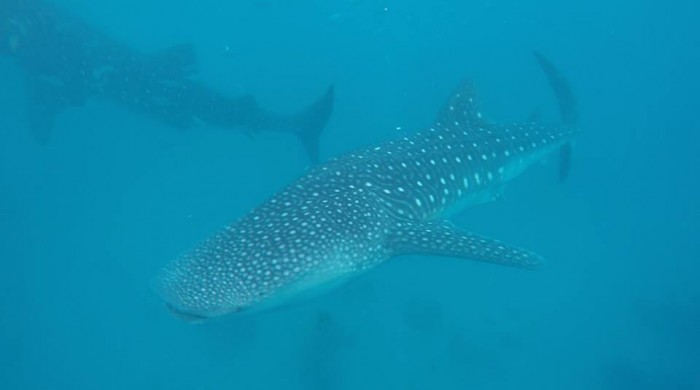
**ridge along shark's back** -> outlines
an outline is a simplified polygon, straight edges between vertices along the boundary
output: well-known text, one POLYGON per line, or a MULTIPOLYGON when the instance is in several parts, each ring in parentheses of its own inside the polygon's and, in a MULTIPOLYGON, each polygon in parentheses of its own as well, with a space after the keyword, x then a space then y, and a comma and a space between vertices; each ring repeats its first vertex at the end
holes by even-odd
MULTIPOLYGON (((503 185, 541 157, 560 148, 571 140, 576 128, 568 124, 548 126, 531 123, 491 124, 484 121, 469 83, 463 83, 453 94, 433 126, 416 134, 342 156, 313 169, 234 224, 220 232, 166 267, 157 278, 156 289, 172 310, 186 316, 205 318, 283 302, 306 291, 349 279, 395 256, 417 253, 457 257, 530 269, 537 267, 541 261, 539 255, 462 230, 439 218, 450 210, 493 198, 503 185)), ((555 90, 569 89, 562 77, 552 81, 553 70, 540 61, 555 90)))

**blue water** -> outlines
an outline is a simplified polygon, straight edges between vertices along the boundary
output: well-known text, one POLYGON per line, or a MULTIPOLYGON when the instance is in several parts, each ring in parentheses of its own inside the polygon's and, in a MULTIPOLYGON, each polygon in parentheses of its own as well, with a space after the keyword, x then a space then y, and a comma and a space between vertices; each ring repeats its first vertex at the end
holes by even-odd
POLYGON ((263 133, 252 138, 239 131, 205 127, 179 131, 109 102, 90 100, 57 116, 50 143, 38 146, 27 128, 26 72, 10 57, 0 57, 0 384, 1 389, 232 389, 700 389, 700 250, 696 233, 700 230, 700 121, 697 92, 700 88, 700 33, 697 1, 483 1, 257 0, 176 2, 149 0, 109 2, 62 0, 55 3, 118 40, 147 53, 182 42, 194 43, 200 62, 198 79, 230 95, 253 93, 264 107, 291 114, 317 98, 330 83, 336 86, 336 108, 321 140, 323 158, 427 126, 455 83, 470 76, 479 87, 485 113, 493 121, 520 120, 540 106, 545 117, 556 121, 555 100, 530 53, 534 48, 546 54, 570 80, 579 102, 581 129, 568 182, 557 184, 554 160, 533 168, 508 186, 503 200, 469 209, 453 218, 458 225, 534 250, 549 259, 544 269, 534 272, 457 260, 419 256, 395 259, 330 294, 291 308, 191 326, 170 314, 150 287, 151 279, 161 266, 223 225, 234 220, 308 168, 308 162, 297 142, 286 134, 263 133))

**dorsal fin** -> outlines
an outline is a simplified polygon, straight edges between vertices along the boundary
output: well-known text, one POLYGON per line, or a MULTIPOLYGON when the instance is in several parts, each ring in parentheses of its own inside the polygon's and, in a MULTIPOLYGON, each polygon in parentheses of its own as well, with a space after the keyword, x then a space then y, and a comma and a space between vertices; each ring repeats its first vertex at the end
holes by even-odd
POLYGON ((436 124, 451 126, 456 124, 458 126, 471 126, 478 125, 483 123, 482 115, 473 83, 465 79, 454 89, 448 100, 439 113, 436 120, 436 124))

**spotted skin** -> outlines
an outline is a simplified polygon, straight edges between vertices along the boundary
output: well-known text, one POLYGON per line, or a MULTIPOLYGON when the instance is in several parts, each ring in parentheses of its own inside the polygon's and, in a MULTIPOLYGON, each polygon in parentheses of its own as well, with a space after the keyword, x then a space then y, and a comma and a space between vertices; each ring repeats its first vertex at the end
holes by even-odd
POLYGON ((163 269, 156 281, 156 290, 174 312, 193 318, 204 318, 282 303, 306 290, 347 280, 393 257, 408 254, 428 254, 465 258, 524 268, 536 268, 541 260, 536 254, 465 231, 439 218, 449 212, 494 198, 506 182, 515 177, 531 164, 569 142, 577 130, 570 124, 547 126, 534 123, 490 124, 483 120, 471 84, 463 83, 457 89, 439 115, 434 125, 416 134, 339 157, 313 169, 234 224, 224 229, 163 269))

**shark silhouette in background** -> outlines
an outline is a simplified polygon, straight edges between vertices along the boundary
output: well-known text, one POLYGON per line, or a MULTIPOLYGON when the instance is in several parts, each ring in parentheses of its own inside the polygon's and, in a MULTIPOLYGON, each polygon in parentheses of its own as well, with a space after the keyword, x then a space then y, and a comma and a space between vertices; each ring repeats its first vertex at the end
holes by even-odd
POLYGON ((260 107, 252 96, 233 97, 227 96, 193 79, 196 72, 196 55, 192 46, 185 44, 177 45, 154 55, 145 55, 113 39, 89 25, 40 0, 1 0, 0 5, 0 55, 12 57, 26 71, 29 101, 28 108, 29 126, 39 142, 47 142, 55 117, 66 108, 81 105, 91 98, 107 99, 176 128, 188 128, 201 125, 241 129, 253 133, 260 131, 286 132, 297 135, 314 163, 318 158, 318 139, 333 109, 333 90, 332 85, 320 99, 297 115, 282 115, 270 112, 260 107))
MULTIPOLYGON (((548 78, 558 100, 562 118, 562 124, 546 125, 530 122, 495 125, 484 120, 471 84, 463 82, 452 95, 432 126, 416 134, 342 156, 314 168, 242 218, 167 265, 154 280, 155 289, 173 312, 186 319, 196 320, 276 305, 295 297, 336 285, 373 268, 388 259, 402 255, 422 254, 463 258, 529 269, 537 268, 542 261, 539 255, 461 229, 440 217, 469 205, 492 200, 500 193, 504 184, 550 153, 566 148, 577 132, 575 103, 568 83, 548 60, 537 53, 537 59, 548 78)), ((571 155, 568 151, 563 153, 564 159, 571 155)))

